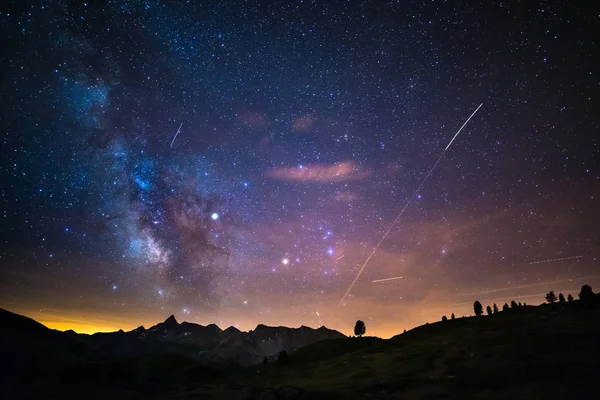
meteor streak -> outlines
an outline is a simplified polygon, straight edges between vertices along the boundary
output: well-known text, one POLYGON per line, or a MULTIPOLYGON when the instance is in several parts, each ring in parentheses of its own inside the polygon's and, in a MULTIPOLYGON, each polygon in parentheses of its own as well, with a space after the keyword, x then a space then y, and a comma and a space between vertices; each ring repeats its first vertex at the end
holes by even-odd
POLYGON ((399 276, 397 277, 385 278, 383 279, 373 280, 372 283, 376 283, 389 281, 394 280, 401 279, 405 278, 403 276, 399 276))
POLYGON ((421 189, 427 180, 439 163, 454 140, 474 115, 483 106, 482 102, 473 113, 469 117, 456 133, 452 139, 442 152, 441 154, 412 195, 408 200, 398 215, 386 231, 380 240, 374 248, 361 267, 357 275, 342 297, 338 305, 341 306, 363 272, 368 263, 380 246, 397 223, 414 198, 421 189))
POLYGON ((449 143, 444 150, 444 152, 447 150, 458 135, 470 120, 477 112, 483 105, 483 103, 482 102, 479 106, 464 123, 461 127, 457 132, 449 143))
POLYGON ((575 259, 583 258, 583 255, 577 255, 579 256, 574 256, 558 258, 546 260, 529 262, 528 261, 527 265, 538 264, 555 262, 560 261, 575 259))
POLYGON ((183 122, 182 122, 179 127, 172 140, 171 145, 170 143, 170 147, 171 149, 177 137, 180 132, 181 128, 183 124, 183 122))

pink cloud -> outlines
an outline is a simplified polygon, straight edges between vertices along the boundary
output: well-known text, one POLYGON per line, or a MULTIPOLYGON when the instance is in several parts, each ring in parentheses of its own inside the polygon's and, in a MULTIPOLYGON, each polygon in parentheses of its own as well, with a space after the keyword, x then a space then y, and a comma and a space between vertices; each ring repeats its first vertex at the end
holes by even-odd
POLYGON ((305 115, 295 119, 293 122, 292 129, 295 131, 307 131, 311 129, 314 125, 315 120, 313 116, 311 115, 305 115))
POLYGON ((340 182, 363 179, 371 175, 370 171, 365 169, 351 161, 345 161, 339 163, 327 165, 321 164, 314 164, 295 167, 286 167, 278 168, 268 171, 266 175, 272 178, 276 179, 294 181, 317 182, 340 182))
POLYGON ((238 120, 243 124, 253 129, 257 129, 265 127, 267 124, 267 116, 264 114, 256 112, 245 111, 238 114, 238 120))
POLYGON ((348 191, 341 191, 336 193, 336 197, 334 198, 338 201, 343 202, 351 202, 355 200, 359 197, 356 193, 348 191))

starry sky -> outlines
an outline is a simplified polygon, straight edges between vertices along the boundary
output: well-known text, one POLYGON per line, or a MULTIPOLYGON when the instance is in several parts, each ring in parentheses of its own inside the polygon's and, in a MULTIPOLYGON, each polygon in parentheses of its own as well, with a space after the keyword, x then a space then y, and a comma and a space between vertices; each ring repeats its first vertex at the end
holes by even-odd
POLYGON ((515 300, 539 305, 548 290, 576 294, 583 283, 600 287, 600 50, 597 36, 600 17, 592 1, 577 7, 560 2, 446 1, 165 1, 16 1, 1 5, 0 30, 3 40, 0 106, 2 128, 0 258, 0 306, 29 316, 54 328, 92 332, 149 326, 173 314, 180 320, 251 330, 257 325, 326 326, 350 334, 357 318, 365 321, 368 334, 386 337, 454 312, 457 316, 473 314, 473 300, 489 304, 515 300), (348 294, 342 299, 371 251, 414 193, 413 199, 348 294), (415 191, 461 125, 482 102, 482 106, 449 148, 421 189, 415 191))

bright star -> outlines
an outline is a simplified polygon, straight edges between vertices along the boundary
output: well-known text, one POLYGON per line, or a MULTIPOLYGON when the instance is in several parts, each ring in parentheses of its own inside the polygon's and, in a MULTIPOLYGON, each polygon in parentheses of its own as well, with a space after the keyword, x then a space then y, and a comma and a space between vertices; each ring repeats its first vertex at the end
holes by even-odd
POLYGON ((214 220, 218 220, 220 216, 218 213, 215 212, 211 214, 211 219, 214 220))

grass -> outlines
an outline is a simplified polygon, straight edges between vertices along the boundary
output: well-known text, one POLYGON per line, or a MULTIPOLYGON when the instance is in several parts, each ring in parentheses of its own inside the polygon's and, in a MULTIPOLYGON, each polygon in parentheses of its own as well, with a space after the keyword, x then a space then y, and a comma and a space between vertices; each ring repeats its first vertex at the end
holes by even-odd
POLYGON ((596 386, 593 376, 600 372, 600 315, 599 311, 556 311, 549 307, 542 308, 513 310, 488 317, 468 318, 423 326, 388 340, 379 340, 372 338, 351 338, 326 341, 308 346, 292 356, 293 364, 281 367, 273 365, 262 370, 259 379, 245 380, 246 385, 270 387, 293 386, 316 391, 333 391, 347 398, 366 396, 399 396, 412 398, 531 398, 531 391, 538 393, 535 397, 563 392, 571 397, 576 393, 589 394, 596 386))
MULTIPOLYGON (((367 337, 327 340, 304 347, 291 355, 291 363, 282 366, 272 363, 249 368, 241 372, 218 374, 180 357, 144 359, 113 365, 113 374, 121 377, 121 384, 98 388, 97 383, 90 382, 98 398, 133 398, 144 392, 167 399, 234 399, 257 398, 260 393, 268 389, 302 391, 310 398, 345 399, 389 398, 416 399, 525 399, 554 397, 577 398, 600 398, 596 377, 600 372, 600 310, 565 310, 557 307, 531 307, 503 312, 492 316, 467 318, 422 326, 388 340, 367 337)), ((94 372, 94 376, 108 376, 104 370, 94 372)))

